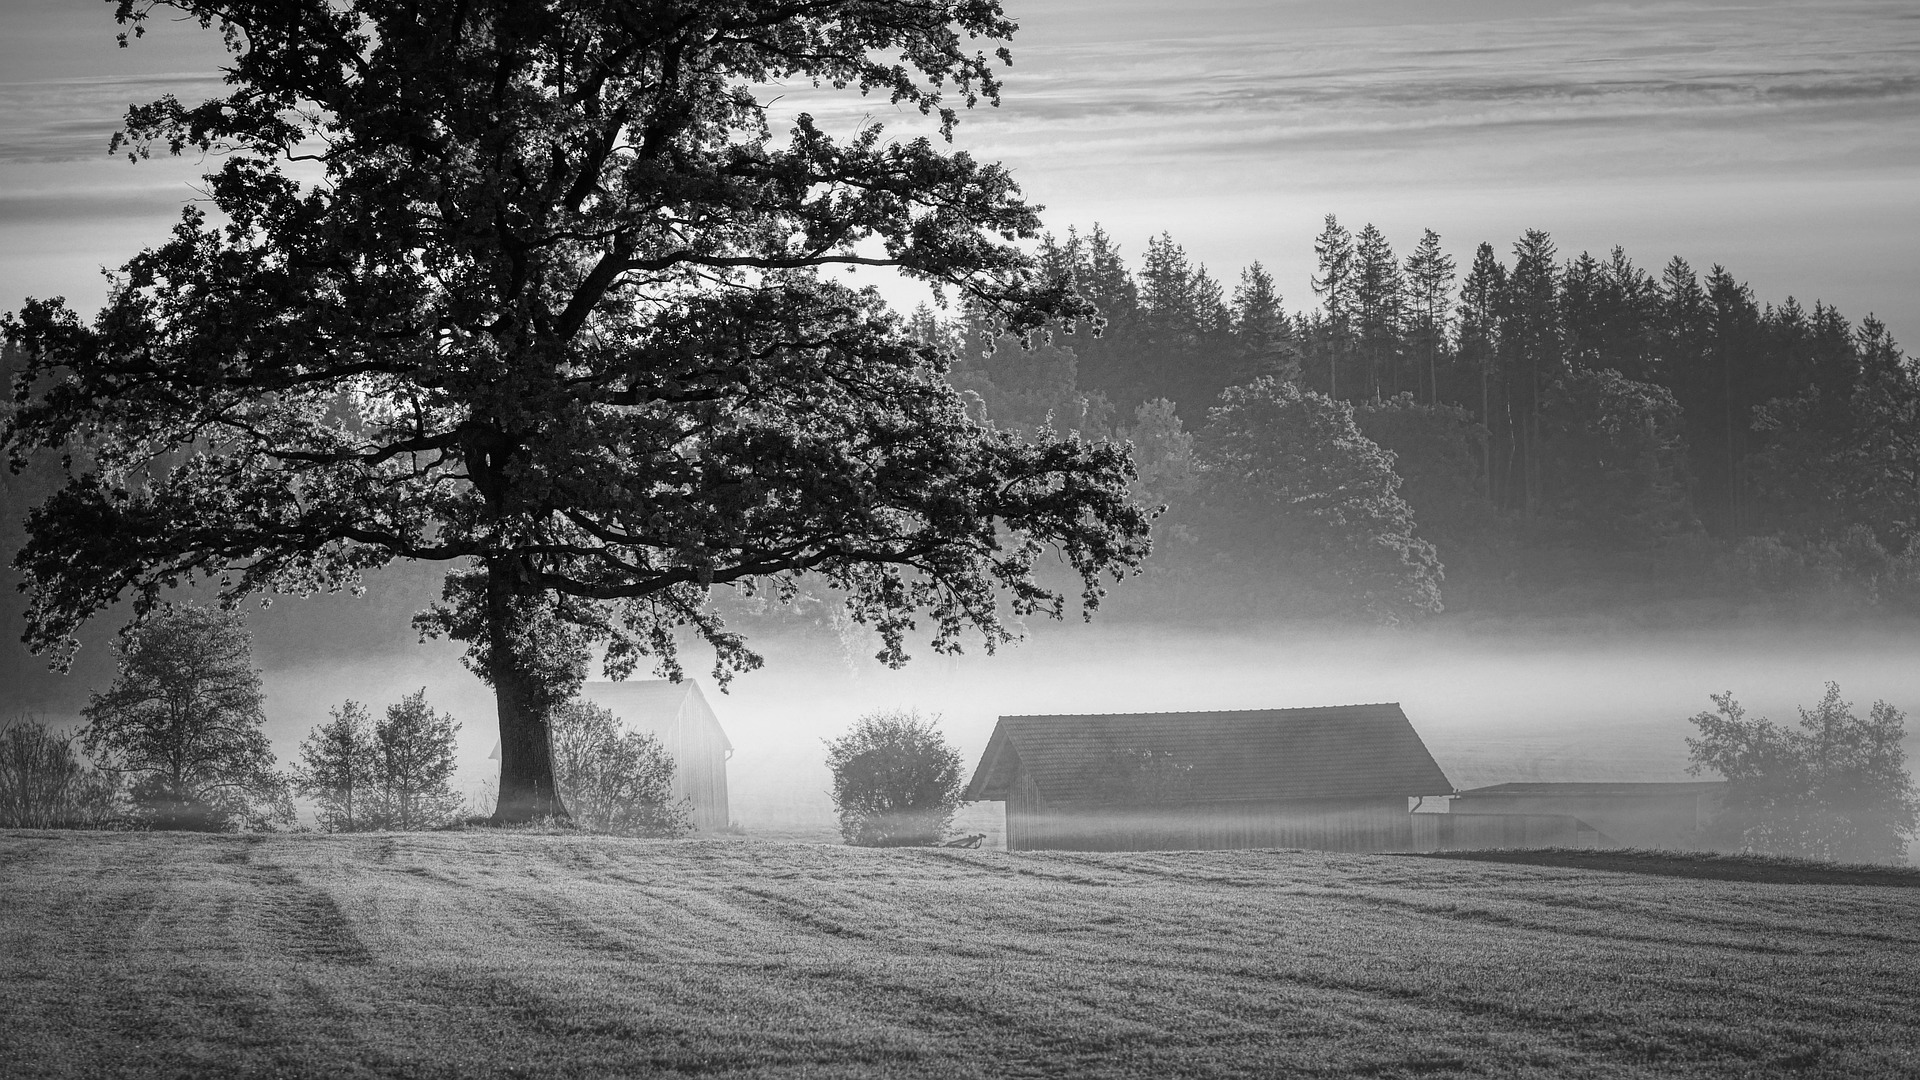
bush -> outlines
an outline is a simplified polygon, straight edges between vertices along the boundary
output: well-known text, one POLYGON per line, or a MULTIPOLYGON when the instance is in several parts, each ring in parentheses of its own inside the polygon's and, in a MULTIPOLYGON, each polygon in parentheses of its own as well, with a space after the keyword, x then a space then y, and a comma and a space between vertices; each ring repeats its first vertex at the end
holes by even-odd
POLYGON ((683 835, 691 830, 691 808, 686 800, 674 800, 671 792, 676 763, 652 734, 623 731, 610 709, 576 700, 555 708, 549 726, 556 787, 575 827, 589 831, 642 836, 667 837, 683 835))
POLYGON ((935 727, 938 717, 924 721, 914 711, 880 711, 861 717, 844 737, 828 741, 828 763, 833 775, 833 799, 845 843, 861 846, 910 846, 937 844, 945 835, 960 804, 963 784, 961 757, 935 727))
POLYGON ((115 823, 119 816, 118 787, 110 778, 87 766, 74 752, 69 738, 55 734, 44 723, 24 714, 0 725, 0 828, 99 828, 115 823))

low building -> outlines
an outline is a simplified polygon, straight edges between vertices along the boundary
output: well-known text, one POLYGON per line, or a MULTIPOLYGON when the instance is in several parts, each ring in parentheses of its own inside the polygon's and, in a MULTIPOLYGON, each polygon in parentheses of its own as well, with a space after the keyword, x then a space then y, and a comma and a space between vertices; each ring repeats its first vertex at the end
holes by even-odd
POLYGON ((1668 783, 1650 782, 1587 783, 1533 782, 1506 783, 1460 791, 1451 801, 1449 813, 1465 815, 1555 815, 1575 818, 1597 834, 1596 846, 1684 850, 1709 848, 1708 831, 1725 798, 1725 781, 1668 783))
POLYGON ((697 684, 692 681, 647 680, 620 682, 588 682, 580 693, 582 699, 609 709, 627 729, 653 734, 675 761, 673 797, 689 801, 692 821, 697 832, 720 832, 730 825, 726 763, 734 749, 697 684))
POLYGON ((1177 713, 1001 716, 964 798, 1004 801, 1008 849, 1134 850, 1282 847, 1358 852, 1412 849, 1409 801, 1454 790, 1396 703, 1315 708, 1177 713))

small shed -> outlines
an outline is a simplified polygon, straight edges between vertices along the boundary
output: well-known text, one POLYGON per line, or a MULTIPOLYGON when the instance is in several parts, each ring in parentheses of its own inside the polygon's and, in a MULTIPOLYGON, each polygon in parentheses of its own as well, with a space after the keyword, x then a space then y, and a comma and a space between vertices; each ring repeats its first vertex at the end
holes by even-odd
POLYGON ((1451 801, 1449 813, 1475 815, 1564 815, 1576 818, 1598 833, 1598 846, 1693 850, 1710 846, 1705 835, 1725 799, 1725 781, 1697 782, 1520 782, 1499 784, 1460 791, 1451 801))
POLYGON ((1357 852, 1411 849, 1413 842, 1408 800, 1454 790, 1396 703, 1309 708, 1209 712, 1001 716, 964 798, 1004 801, 1008 849, 1139 850, 1290 847, 1357 852))
POLYGON ((734 749, 695 681, 645 680, 620 682, 588 682, 581 691, 581 698, 610 710, 627 729, 653 734, 675 761, 673 794, 690 802, 692 823, 699 832, 721 832, 730 825, 726 763, 734 749))

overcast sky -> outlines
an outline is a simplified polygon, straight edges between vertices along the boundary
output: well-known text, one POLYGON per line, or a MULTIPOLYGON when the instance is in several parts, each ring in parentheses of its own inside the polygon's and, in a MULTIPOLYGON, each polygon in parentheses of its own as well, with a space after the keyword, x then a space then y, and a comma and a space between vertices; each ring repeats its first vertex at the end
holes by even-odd
MULTIPOLYGON (((1567 255, 1619 245, 1650 268, 1679 253, 1700 268, 1723 262, 1767 300, 1824 298, 1855 318, 1877 311, 1910 348, 1920 335, 1920 6, 1911 1, 1597 4, 1580 0, 1258 0, 1007 0, 1022 27, 1003 105, 963 124, 960 145, 1010 166, 1056 230, 1102 222, 1136 258, 1149 235, 1165 229, 1224 280, 1255 258, 1274 268, 1291 307, 1309 303, 1310 240, 1328 211, 1352 226, 1376 221, 1403 252, 1430 226, 1463 261, 1481 239, 1504 251, 1524 228, 1548 229, 1567 255)), ((202 166, 197 161, 130 164, 107 157, 104 146, 126 104, 171 92, 189 100, 217 88, 207 74, 220 57, 212 34, 178 28, 116 50, 109 3, 86 0, 7 0, 0 43, 0 310, 26 295, 65 294, 90 311, 104 293, 98 270, 161 238, 202 166)), ((892 116, 884 101, 834 109, 808 94, 788 101, 840 118, 892 116)))

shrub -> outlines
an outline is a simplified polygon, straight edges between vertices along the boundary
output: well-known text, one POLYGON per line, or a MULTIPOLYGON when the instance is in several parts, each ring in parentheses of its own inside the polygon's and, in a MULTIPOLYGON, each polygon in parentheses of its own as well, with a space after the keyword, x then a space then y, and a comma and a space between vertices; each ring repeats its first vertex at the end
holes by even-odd
POLYGON ((936 728, 937 717, 923 721, 914 711, 881 711, 862 716, 845 736, 828 742, 828 763, 833 775, 833 799, 845 843, 862 846, 904 846, 937 844, 944 836, 960 804, 962 759, 936 728))
POLYGON ((611 710, 580 700, 556 707, 549 724, 556 787, 575 827, 588 831, 658 837, 680 836, 691 830, 691 808, 687 801, 672 798, 675 762, 653 734, 623 731, 611 710))
POLYGON ((70 738, 57 735, 43 723, 25 714, 0 725, 0 828, 98 828, 114 823, 119 815, 118 788, 111 778, 89 767, 74 753, 70 738))

